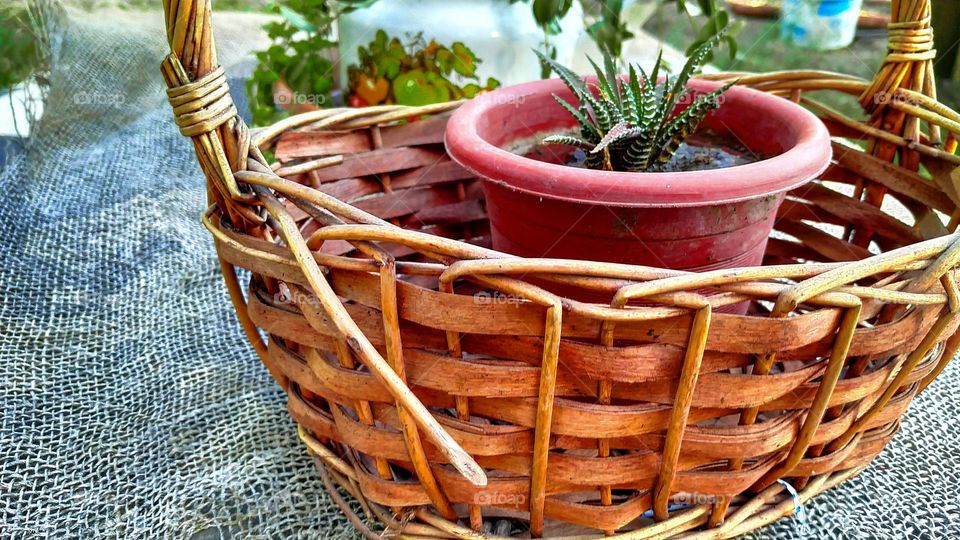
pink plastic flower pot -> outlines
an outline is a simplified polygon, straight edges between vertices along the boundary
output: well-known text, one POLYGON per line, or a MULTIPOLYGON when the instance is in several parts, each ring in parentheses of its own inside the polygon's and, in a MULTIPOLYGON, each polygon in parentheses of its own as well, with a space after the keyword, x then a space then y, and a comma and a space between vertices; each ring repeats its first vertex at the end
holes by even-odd
MULTIPOLYGON (((483 179, 494 249, 521 256, 580 259, 694 270, 760 265, 777 211, 787 191, 811 181, 827 168, 831 157, 829 133, 815 116, 791 101, 746 88, 734 87, 722 96, 723 103, 701 123, 701 129, 732 137, 757 154, 770 157, 754 163, 715 170, 691 172, 630 173, 588 170, 524 157, 505 150, 521 140, 540 140, 543 136, 576 126, 574 120, 553 100, 553 93, 575 104, 572 94, 558 78, 502 88, 475 98, 458 109, 448 123, 445 140, 450 157, 483 179)), ((694 79, 689 86, 696 95, 718 88, 719 83, 694 79)))

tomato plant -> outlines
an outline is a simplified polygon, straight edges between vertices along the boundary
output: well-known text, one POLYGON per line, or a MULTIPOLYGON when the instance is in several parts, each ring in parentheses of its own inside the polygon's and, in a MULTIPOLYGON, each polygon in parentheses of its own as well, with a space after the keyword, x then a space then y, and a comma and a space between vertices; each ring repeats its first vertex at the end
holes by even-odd
POLYGON ((381 30, 369 44, 358 48, 359 63, 348 67, 348 91, 351 98, 358 97, 368 105, 393 104, 416 106, 472 97, 478 93, 498 87, 500 83, 494 77, 482 82, 476 72, 480 60, 469 47, 459 41, 448 46, 438 43, 434 40, 426 41, 420 33, 409 36, 405 43, 381 30))

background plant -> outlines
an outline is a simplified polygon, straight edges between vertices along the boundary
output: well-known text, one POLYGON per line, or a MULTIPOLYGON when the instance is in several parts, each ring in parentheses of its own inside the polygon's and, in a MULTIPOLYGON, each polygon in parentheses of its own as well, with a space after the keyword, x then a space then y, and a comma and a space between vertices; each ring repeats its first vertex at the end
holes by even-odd
MULTIPOLYGON (((343 14, 372 5, 378 0, 278 0, 267 5, 267 10, 279 19, 266 24, 264 28, 272 42, 266 50, 256 53, 258 63, 247 83, 247 91, 254 124, 261 125, 272 123, 289 114, 275 104, 273 94, 276 83, 283 81, 295 96, 308 96, 311 105, 332 106, 335 87, 334 62, 337 44, 334 40, 334 23, 343 14)), ((624 0, 579 0, 584 8, 586 30, 601 50, 612 55, 619 62, 624 42, 634 36, 623 19, 624 0)), ((560 31, 560 22, 569 12, 576 0, 500 0, 512 3, 521 2, 530 4, 532 16, 543 32, 543 41, 539 51, 544 58, 556 60, 556 48, 552 40, 560 31)), ((406 83, 413 93, 425 98, 431 94, 438 96, 446 92, 467 97, 479 90, 491 88, 490 81, 476 81, 457 88, 443 83, 440 78, 451 80, 444 70, 426 69, 409 77, 406 83)), ((696 24, 690 12, 694 1, 706 20, 693 48, 726 27, 729 16, 717 0, 652 0, 667 3, 672 2, 696 24)), ((372 78, 355 87, 348 81, 355 105, 371 102, 354 90, 361 89, 368 98, 381 97, 384 87, 378 78, 372 78)), ((725 38, 732 56, 736 54, 736 43, 729 33, 725 38)), ((550 77, 550 63, 541 60, 541 77, 550 77)), ((408 103, 407 98, 388 98, 398 103, 408 103)), ((409 102, 420 102, 411 95, 409 102)), ((392 83, 388 93, 395 94, 392 83)), ((432 61, 426 61, 424 65, 432 65, 432 61)))
POLYGON ((587 31, 602 52, 610 55, 617 60, 621 59, 623 43, 634 36, 623 20, 624 4, 623 0, 604 0, 597 3, 595 16, 593 22, 587 25, 587 31))
POLYGON ((3 8, 3 17, 0 23, 0 89, 8 89, 25 79, 30 75, 34 68, 33 62, 36 57, 36 43, 30 27, 26 6, 17 5, 17 6, 3 8))
POLYGON ((449 46, 438 43, 434 40, 427 42, 421 33, 414 34, 404 43, 380 30, 373 41, 358 49, 359 64, 348 68, 350 106, 362 106, 392 103, 415 106, 473 97, 480 92, 494 89, 501 83, 492 76, 482 83, 476 73, 480 60, 471 49, 461 42, 455 42, 449 46))
MULTIPOLYGON (((721 0, 650 0, 650 3, 661 5, 674 4, 678 13, 683 15, 697 32, 697 36, 686 50, 686 54, 690 55, 701 45, 725 29, 724 39, 731 59, 735 57, 737 50, 737 42, 735 36, 740 27, 739 23, 730 24, 730 17, 721 0)), ((634 37, 623 18, 625 8, 623 0, 584 0, 584 10, 589 20, 586 28, 588 33, 601 51, 610 54, 617 60, 621 59, 624 42, 634 37)), ((713 54, 712 50, 708 55, 706 62, 711 61, 713 54)))
MULTIPOLYGON (((0 97, 18 83, 31 83, 31 88, 21 104, 26 110, 26 116, 31 119, 38 118, 35 112, 47 95, 49 84, 49 73, 52 51, 51 38, 61 8, 55 0, 19 0, 0 5, 0 97)), ((13 92, 1 98, 9 101, 5 106, 13 107, 13 92)), ((14 126, 17 132, 21 132, 21 126, 14 126)))
MULTIPOLYGON (((541 29, 543 34, 543 40, 539 51, 542 55, 555 60, 557 55, 557 50, 551 39, 561 33, 560 21, 566 16, 573 5, 573 0, 533 0, 531 4, 534 19, 541 29)), ((551 72, 549 64, 541 62, 541 78, 548 78, 551 72)), ((526 2, 529 0, 509 0, 511 3, 526 2)))
POLYGON ((277 81, 283 81, 295 95, 311 96, 311 103, 323 104, 330 102, 335 84, 333 58, 337 43, 333 38, 333 25, 339 16, 369 3, 361 0, 347 0, 335 2, 327 0, 286 0, 267 5, 268 11, 279 16, 278 20, 265 24, 264 29, 272 43, 266 50, 255 53, 258 63, 246 85, 254 124, 263 125, 272 123, 289 114, 274 105, 273 90, 277 81))
MULTIPOLYGON (((735 37, 742 27, 742 23, 738 21, 731 25, 729 14, 721 4, 719 0, 665 0, 669 2, 675 2, 678 12, 687 17, 692 27, 696 29, 697 25, 695 18, 691 13, 691 6, 695 4, 701 16, 705 19, 697 31, 697 35, 686 50, 686 54, 690 55, 702 45, 719 35, 721 40, 726 46, 729 57, 732 61, 736 56, 738 51, 738 44, 735 37)), ((710 50, 704 62, 710 62, 713 58, 713 51, 710 50)))
POLYGON ((624 80, 618 74, 615 60, 609 53, 605 54, 603 68, 592 62, 597 75, 596 92, 587 82, 565 67, 545 56, 540 56, 560 77, 579 101, 576 106, 555 95, 555 100, 576 119, 580 135, 557 134, 544 139, 544 144, 561 144, 577 147, 587 152, 586 166, 593 169, 638 172, 655 170, 669 162, 679 147, 696 129, 706 115, 719 106, 719 98, 733 83, 725 85, 712 92, 694 97, 688 106, 674 115, 674 109, 691 95, 686 85, 724 35, 723 28, 714 37, 696 48, 676 77, 666 77, 663 82, 658 82, 662 61, 661 54, 649 75, 639 66, 630 65, 628 78, 624 80))

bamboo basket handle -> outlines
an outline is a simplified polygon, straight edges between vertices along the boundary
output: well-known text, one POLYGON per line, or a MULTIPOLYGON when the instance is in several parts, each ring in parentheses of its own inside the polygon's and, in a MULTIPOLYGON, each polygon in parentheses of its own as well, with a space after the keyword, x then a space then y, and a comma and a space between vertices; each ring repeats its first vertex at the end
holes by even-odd
POLYGON ((249 130, 238 114, 230 96, 225 74, 217 59, 212 30, 211 0, 163 0, 164 16, 171 53, 162 61, 161 70, 168 87, 167 94, 181 133, 192 140, 197 159, 206 177, 210 202, 236 229, 251 231, 263 226, 266 210, 280 226, 280 231, 324 310, 354 354, 378 377, 399 405, 407 411, 418 426, 445 456, 452 466, 474 485, 485 486, 487 482, 484 470, 445 430, 355 324, 331 287, 310 252, 294 221, 268 189, 239 185, 234 172, 246 170, 250 163, 260 170, 270 170, 259 151, 252 145, 249 130))
MULTIPOLYGON (((892 0, 891 5, 891 20, 888 26, 889 35, 888 52, 873 79, 859 97, 860 104, 871 117, 871 123, 910 142, 922 141, 921 116, 904 111, 902 107, 890 107, 891 103, 906 96, 937 104, 937 94, 933 65, 937 52, 934 48, 931 0, 892 0)), ((774 308, 775 313, 785 315, 813 296, 859 279, 883 268, 887 262, 896 259, 898 250, 848 264, 797 284, 781 293, 774 308)), ((938 281, 960 261, 960 233, 954 233, 952 242, 928 267, 914 276, 908 292, 924 291, 938 281)), ((909 144, 903 148, 881 141, 872 141, 868 150, 871 154, 891 163, 899 156, 899 166, 915 171, 919 169, 920 158, 916 149, 909 144)), ((886 191, 883 187, 867 185, 863 190, 862 199, 879 207, 886 191)), ((940 124, 928 121, 929 143, 934 147, 944 145, 940 124)), ((956 140, 948 139, 945 151, 952 154, 956 148, 956 140)), ((861 242, 870 241, 868 232, 861 242)))

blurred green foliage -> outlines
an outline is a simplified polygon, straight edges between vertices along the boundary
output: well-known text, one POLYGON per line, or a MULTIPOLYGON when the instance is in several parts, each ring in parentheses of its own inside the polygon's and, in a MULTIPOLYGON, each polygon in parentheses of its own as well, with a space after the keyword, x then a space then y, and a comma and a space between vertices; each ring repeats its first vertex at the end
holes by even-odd
POLYGON ((37 66, 38 55, 37 46, 26 5, 20 2, 0 7, 0 90, 5 90, 25 80, 33 73, 37 66))
POLYGON ((367 3, 361 0, 336 2, 325 0, 283 0, 267 4, 268 11, 279 16, 277 20, 268 23, 263 27, 272 43, 266 50, 255 53, 258 63, 247 83, 247 92, 255 126, 270 124, 288 115, 285 111, 275 106, 273 96, 274 86, 279 81, 283 81, 295 95, 310 96, 311 103, 322 105, 330 102, 334 83, 334 68, 331 56, 337 44, 333 39, 333 24, 340 15, 367 3))
MULTIPOLYGON (((720 0, 665 0, 669 2, 673 1, 676 5, 678 13, 690 19, 691 25, 695 28, 699 25, 696 35, 685 52, 688 56, 718 35, 725 29, 725 34, 720 38, 728 51, 729 60, 735 59, 738 51, 738 43, 736 37, 744 24, 740 21, 736 21, 731 24, 730 15, 723 6, 720 0), (691 7, 695 4, 703 23, 694 20, 691 7)), ((707 57, 705 61, 710 62, 714 60, 714 55, 712 50, 707 57)))

